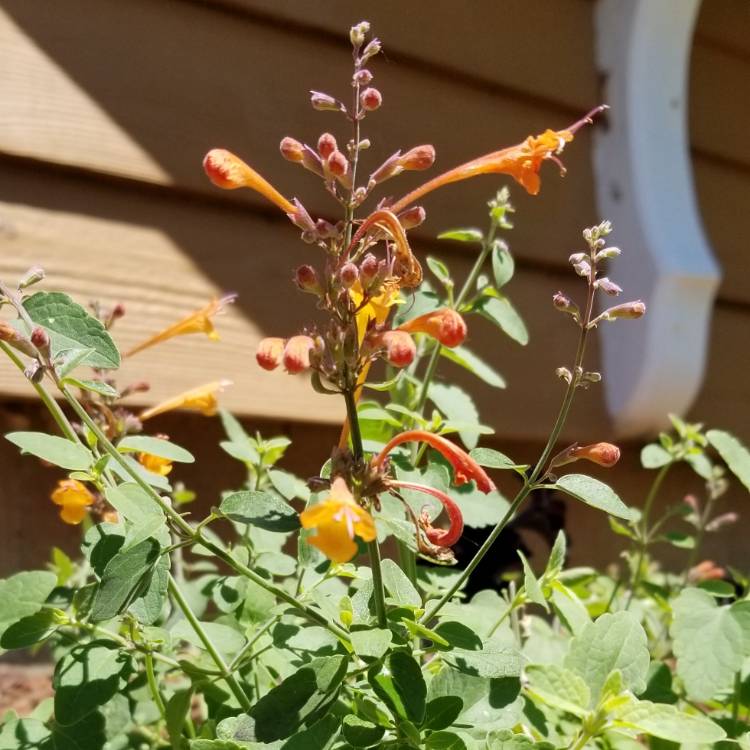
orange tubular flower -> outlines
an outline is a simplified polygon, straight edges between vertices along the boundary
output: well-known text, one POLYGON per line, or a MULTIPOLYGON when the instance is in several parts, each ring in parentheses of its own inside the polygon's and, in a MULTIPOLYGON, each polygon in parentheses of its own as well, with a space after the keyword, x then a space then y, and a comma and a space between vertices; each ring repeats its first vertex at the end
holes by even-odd
POLYGON ((463 533, 464 521, 459 507, 447 494, 432 487, 416 483, 399 481, 390 481, 388 486, 414 490, 428 494, 438 499, 442 504, 449 520, 449 529, 436 528, 432 526, 427 516, 424 512, 419 522, 426 536, 431 543, 441 547, 450 547, 457 543, 463 533))
POLYGON ((287 341, 283 351, 283 363, 287 372, 291 374, 298 374, 310 368, 310 353, 315 345, 313 340, 310 336, 302 335, 298 335, 292 337, 287 341))
POLYGON ((381 467, 387 456, 395 447, 403 443, 412 441, 425 442, 437 451, 450 462, 454 470, 456 485, 461 485, 471 480, 475 481, 479 490, 486 494, 496 489, 495 485, 480 465, 458 446, 442 437, 423 430, 410 430, 395 436, 372 461, 372 467, 377 468, 381 467))
POLYGON ((275 369, 281 364, 286 343, 285 339, 276 337, 268 337, 260 340, 256 354, 256 362, 264 369, 270 371, 275 369))
POLYGON ((145 349, 178 336, 204 332, 210 340, 218 340, 219 336, 212 322, 212 317, 220 313, 225 306, 235 301, 236 295, 232 294, 214 300, 158 333, 143 342, 127 352, 124 356, 129 357, 145 349))
POLYGON ((296 206, 279 193, 269 182, 238 157, 226 149, 212 149, 205 157, 203 163, 204 170, 213 184, 220 188, 229 190, 246 187, 256 191, 278 207, 287 214, 296 214, 298 210, 296 206))
POLYGON ((146 453, 140 453, 138 456, 139 463, 147 470, 155 474, 162 476, 167 476, 173 469, 172 461, 168 459, 150 454, 146 453))
POLYGON ((391 212, 398 213, 432 191, 445 185, 483 174, 509 174, 532 195, 536 195, 540 188, 540 178, 538 173, 544 159, 551 159, 559 164, 556 157, 584 124, 591 123, 593 116, 604 110, 607 106, 600 106, 591 111, 587 116, 565 129, 558 131, 548 130, 537 136, 529 136, 522 143, 485 155, 461 165, 432 179, 409 193, 390 207, 391 212))
POLYGON ((585 459, 604 467, 609 468, 613 466, 619 461, 621 450, 615 445, 604 442, 600 442, 594 444, 574 447, 569 452, 569 456, 574 459, 585 459))
POLYGON ((214 416, 218 410, 218 403, 217 394, 232 383, 228 380, 223 380, 212 382, 187 391, 146 410, 140 414, 139 419, 145 421, 163 413, 178 409, 198 411, 207 416, 214 416))
POLYGON ((409 334, 403 331, 397 330, 391 330, 380 334, 376 342, 385 348, 387 361, 391 364, 397 367, 405 367, 413 362, 416 352, 416 346, 413 340, 409 334))
POLYGON ((442 308, 422 315, 407 322, 399 327, 400 331, 411 333, 425 333, 436 339, 442 345, 451 348, 458 346, 464 342, 467 332, 467 326, 461 315, 451 308, 442 308))
POLYGON ((317 529, 317 534, 308 538, 309 543, 316 547, 331 560, 338 563, 346 563, 356 555, 357 546, 354 540, 355 535, 369 543, 377 537, 374 521, 370 514, 355 501, 343 478, 338 477, 333 480, 329 497, 325 500, 300 513, 300 521, 303 529, 317 529))
POLYGON ((56 488, 51 494, 50 498, 53 503, 61 507, 60 518, 66 523, 72 525, 80 524, 85 516, 89 507, 95 502, 95 498, 85 485, 76 480, 71 479, 59 480, 56 488))

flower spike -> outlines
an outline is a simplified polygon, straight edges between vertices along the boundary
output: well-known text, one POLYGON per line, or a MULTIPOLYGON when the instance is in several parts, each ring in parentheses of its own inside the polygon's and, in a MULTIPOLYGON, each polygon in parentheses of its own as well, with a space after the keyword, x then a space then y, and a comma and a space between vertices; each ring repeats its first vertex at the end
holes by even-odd
POLYGON ((230 294, 218 299, 214 299, 203 307, 197 310, 152 336, 128 351, 124 356, 129 357, 157 344, 178 336, 196 333, 204 333, 212 340, 218 340, 219 336, 212 322, 212 317, 220 313, 226 305, 233 303, 236 299, 237 294, 230 294))
POLYGON ((143 422, 156 416, 177 409, 183 409, 201 412, 205 416, 214 416, 218 410, 217 394, 232 383, 228 379, 219 381, 214 381, 178 395, 146 410, 139 415, 139 419, 143 422))
POLYGON ((572 141, 576 132, 584 125, 591 123, 594 116, 607 108, 605 104, 594 109, 583 118, 567 128, 559 131, 548 130, 537 136, 529 136, 521 143, 477 158, 444 173, 423 184, 389 207, 394 213, 398 213, 432 191, 445 185, 483 174, 509 174, 531 194, 535 195, 539 192, 540 186, 539 170, 543 161, 548 158, 559 163, 556 157, 568 142, 572 141))
POLYGON ((480 465, 458 446, 442 437, 424 430, 411 430, 399 434, 392 438, 379 454, 372 461, 372 466, 377 469, 383 464, 388 454, 397 446, 403 443, 412 441, 425 442, 438 452, 451 463, 454 469, 456 484, 461 485, 471 480, 475 481, 479 490, 486 494, 496 489, 495 485, 480 465))

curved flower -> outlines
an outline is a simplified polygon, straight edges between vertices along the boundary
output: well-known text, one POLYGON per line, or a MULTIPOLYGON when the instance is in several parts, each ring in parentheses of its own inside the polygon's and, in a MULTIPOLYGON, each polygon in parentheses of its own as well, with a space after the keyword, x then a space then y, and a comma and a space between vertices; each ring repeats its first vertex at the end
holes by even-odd
POLYGON ((584 446, 577 446, 570 449, 569 456, 574 459, 585 459, 604 467, 609 468, 615 465, 619 460, 621 452, 619 448, 614 444, 603 442, 593 444, 584 446))
POLYGON ((59 480, 56 488, 51 494, 50 498, 53 503, 61 507, 60 518, 66 523, 73 525, 81 523, 87 512, 87 508, 95 503, 95 498, 85 485, 76 480, 71 479, 59 480))
POLYGON ((596 108, 583 118, 566 129, 555 131, 549 129, 537 136, 529 136, 521 143, 477 158, 444 173, 423 184, 389 207, 394 213, 398 213, 425 195, 442 186, 483 174, 509 174, 532 195, 538 194, 540 187, 539 169, 544 160, 551 159, 559 164, 556 157, 563 149, 566 143, 572 141, 577 130, 585 124, 592 122, 592 117, 605 109, 605 105, 596 108))
POLYGON ((129 357, 145 349, 175 337, 196 333, 204 333, 212 340, 218 340, 219 336, 213 324, 212 317, 220 313, 226 305, 235 301, 237 295, 231 294, 220 298, 211 300, 208 304, 190 314, 139 344, 127 352, 124 356, 129 357))
POLYGON ((318 549, 332 561, 340 563, 349 562, 357 552, 357 546, 353 537, 358 536, 366 542, 372 542, 376 537, 375 524, 370 514, 355 501, 343 478, 338 477, 333 480, 330 495, 325 500, 307 509, 300 514, 300 521, 303 529, 316 529, 318 534, 308 537, 307 541, 318 549))
POLYGON ((213 184, 220 188, 229 190, 245 187, 249 188, 262 195, 277 206, 287 214, 296 215, 298 207, 281 195, 269 182, 237 156, 228 150, 216 148, 206 154, 203 163, 204 170, 213 184))
POLYGON ((310 368, 310 353, 316 344, 310 336, 304 335, 298 335, 290 338, 286 343, 283 352, 282 358, 284 366, 288 373, 293 374, 298 374, 310 368))
POLYGON ((138 462, 147 470, 155 474, 162 476, 166 476, 172 471, 173 467, 172 461, 162 457, 147 453, 140 453, 138 456, 138 462))
POLYGON ((372 466, 377 469, 383 464, 388 454, 397 446, 403 443, 413 441, 424 442, 440 453, 444 458, 450 462, 454 470, 456 485, 461 485, 471 480, 475 481, 478 489, 486 494, 496 489, 495 485, 480 465, 458 446, 442 437, 424 430, 411 430, 399 434, 392 438, 379 454, 372 459, 372 466))
POLYGON ((391 364, 397 367, 406 367, 413 362, 416 352, 416 346, 409 333, 399 330, 389 330, 378 335, 373 343, 377 345, 382 346, 385 350, 387 361, 391 364))
POLYGON ((443 308, 423 314, 401 325, 398 330, 410 333, 426 333, 438 341, 441 345, 451 348, 458 346, 464 341, 467 333, 467 326, 461 315, 451 308, 443 308))
POLYGON ((286 340, 279 337, 268 337, 260 340, 256 353, 256 362, 264 369, 270 371, 275 369, 281 364, 286 340))
POLYGON ((433 496, 441 502, 448 518, 449 524, 448 529, 436 528, 432 526, 427 514, 423 513, 419 520, 420 526, 431 543, 440 547, 451 547, 459 540, 463 533, 464 527, 463 517, 459 507, 446 493, 426 485, 416 483, 400 481, 389 481, 388 486, 418 491, 433 496))
POLYGON ((140 421, 145 421, 157 415, 177 409, 182 409, 202 412, 204 416, 214 416, 218 410, 218 403, 217 394, 232 383, 228 379, 220 381, 214 381, 182 393, 142 412, 139 416, 140 421))

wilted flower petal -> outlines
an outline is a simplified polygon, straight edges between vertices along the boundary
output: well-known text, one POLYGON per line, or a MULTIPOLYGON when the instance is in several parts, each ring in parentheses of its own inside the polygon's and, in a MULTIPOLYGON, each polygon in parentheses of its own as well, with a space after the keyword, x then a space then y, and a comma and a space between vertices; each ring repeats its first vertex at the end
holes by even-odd
POLYGON ((146 410, 140 414, 139 419, 145 421, 157 415, 177 409, 182 409, 202 412, 204 416, 212 416, 216 414, 218 409, 218 403, 217 394, 232 383, 228 379, 209 383, 187 391, 146 410))

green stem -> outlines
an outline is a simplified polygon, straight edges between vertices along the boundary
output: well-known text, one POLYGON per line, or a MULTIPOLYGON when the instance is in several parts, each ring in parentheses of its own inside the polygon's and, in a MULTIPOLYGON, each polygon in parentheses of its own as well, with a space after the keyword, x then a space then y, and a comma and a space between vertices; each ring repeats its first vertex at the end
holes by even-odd
POLYGON ((178 586, 170 574, 168 586, 170 594, 202 643, 235 697, 244 711, 249 711, 251 707, 250 701, 203 627, 193 612, 178 586))
POLYGON ((633 569, 627 598, 624 606, 624 610, 628 610, 641 580, 641 571, 649 542, 649 535, 648 522, 654 501, 667 474, 672 465, 672 461, 661 467, 650 488, 644 503, 640 524, 640 534, 638 554, 636 563, 633 569))
MULTIPOLYGON (((372 573, 375 605, 377 621, 380 628, 387 628, 387 623, 384 590, 381 567, 381 557, 377 537, 368 543, 368 549, 372 573)), ((362 444, 361 433, 355 401, 352 388, 347 388, 344 392, 348 420, 350 428, 353 456, 357 463, 363 460, 364 453, 362 444)))
POLYGON ((740 695, 742 682, 741 675, 741 671, 738 670, 735 674, 734 687, 732 705, 732 721, 733 725, 732 729, 733 735, 738 722, 739 715, 740 695))
POLYGON ((145 667, 148 685, 153 700, 156 705, 163 720, 166 722, 166 708, 158 686, 154 669, 154 661, 152 653, 149 652, 145 654, 145 667))

